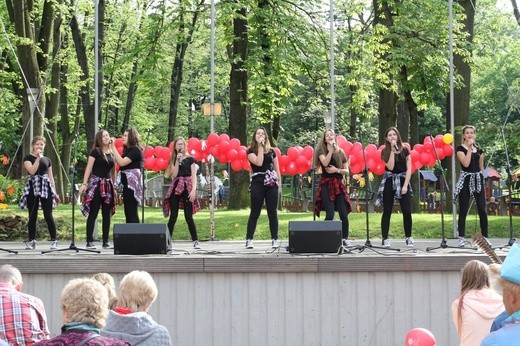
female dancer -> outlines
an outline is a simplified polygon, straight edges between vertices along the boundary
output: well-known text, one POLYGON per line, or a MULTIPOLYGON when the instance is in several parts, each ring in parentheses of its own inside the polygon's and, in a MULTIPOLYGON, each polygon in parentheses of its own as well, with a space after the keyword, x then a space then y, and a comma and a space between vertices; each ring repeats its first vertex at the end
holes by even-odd
POLYGON ((280 242, 278 239, 278 217, 277 213, 278 201, 278 195, 281 188, 281 176, 278 161, 275 151, 271 148, 266 129, 263 127, 258 127, 253 134, 251 144, 248 150, 248 159, 251 164, 253 174, 251 176, 250 186, 251 200, 251 208, 247 226, 246 245, 246 249, 253 249, 253 242, 254 234, 260 213, 265 200, 266 207, 269 220, 269 225, 272 241, 272 248, 280 248, 280 242))
POLYGON ((333 220, 335 210, 338 211, 342 224, 342 246, 351 246, 348 239, 349 231, 349 221, 348 216, 352 209, 349 195, 343 181, 344 175, 349 174, 347 158, 343 150, 336 145, 336 137, 333 130, 327 129, 316 146, 314 158, 314 164, 318 173, 322 173, 315 199, 315 213, 319 217, 320 211, 324 210, 326 214, 325 220, 333 220))
POLYGON ((460 345, 480 345, 483 339, 489 334, 491 326, 495 318, 505 310, 502 300, 502 296, 490 287, 490 283, 487 264, 478 260, 470 260, 464 267, 462 273, 460 296, 451 303, 452 318, 456 328, 459 337, 460 345))
POLYGON ((24 157, 23 162, 24 167, 30 176, 26 183, 19 205, 21 209, 28 207, 29 217, 28 225, 29 241, 25 242, 26 249, 34 249, 36 245, 36 226, 38 210, 40 205, 43 211, 51 240, 50 249, 57 249, 57 236, 56 225, 53 217, 52 210, 59 201, 59 197, 55 191, 55 186, 50 159, 43 155, 46 142, 45 138, 41 136, 35 136, 31 141, 32 149, 30 154, 24 157))
MULTIPOLYGON (((197 233, 196 226, 193 219, 193 214, 197 213, 200 208, 199 201, 197 197, 197 171, 198 167, 194 158, 186 153, 186 143, 182 137, 177 137, 174 142, 168 166, 165 172, 165 176, 173 178, 163 202, 163 213, 165 217, 170 216, 168 223, 168 227, 170 235, 170 243, 173 238, 173 233, 178 214, 179 208, 183 206, 184 214, 193 243, 195 249, 201 249, 197 233)), ((171 250, 171 242, 168 249, 171 250)))
POLYGON ((114 160, 114 156, 110 146, 111 139, 107 131, 101 130, 96 133, 94 145, 90 153, 81 186, 78 191, 81 196, 86 191, 86 197, 80 209, 87 218, 86 230, 87 240, 86 248, 91 249, 95 249, 96 247, 93 242, 94 223, 97 218, 100 208, 102 211, 102 217, 103 221, 102 232, 102 248, 110 248, 109 237, 110 224, 112 215, 115 213, 115 206, 116 192, 113 183, 115 177, 114 160))
POLYGON ((475 143, 476 134, 474 126, 467 125, 462 128, 462 145, 457 146, 456 150, 456 154, 461 166, 460 175, 455 190, 455 200, 458 195, 459 207, 458 231, 459 239, 459 247, 464 247, 466 243, 465 236, 465 223, 470 204, 470 197, 473 196, 475 200, 479 217, 481 233, 487 240, 488 234, 488 222, 486 210, 486 201, 484 183, 483 168, 484 158, 483 151, 475 143))
POLYGON ((408 148, 404 147, 398 130, 394 127, 389 127, 385 133, 385 146, 380 154, 385 164, 385 171, 379 188, 375 205, 378 206, 383 205, 383 212, 381 220, 382 236, 382 246, 386 247, 390 247, 390 243, 388 239, 391 216, 394 202, 394 198, 398 199, 403 217, 403 222, 405 234, 405 242, 407 246, 414 247, 414 242, 412 236, 411 198, 413 194, 410 184, 412 166, 410 152, 408 148))
POLYGON ((142 151, 140 145, 140 140, 138 132, 132 128, 128 128, 123 135, 123 156, 119 154, 115 145, 115 138, 112 139, 112 151, 116 161, 120 167, 120 172, 117 178, 117 185, 123 185, 123 200, 126 223, 139 223, 138 207, 142 202, 142 176, 141 169, 143 158, 142 151))

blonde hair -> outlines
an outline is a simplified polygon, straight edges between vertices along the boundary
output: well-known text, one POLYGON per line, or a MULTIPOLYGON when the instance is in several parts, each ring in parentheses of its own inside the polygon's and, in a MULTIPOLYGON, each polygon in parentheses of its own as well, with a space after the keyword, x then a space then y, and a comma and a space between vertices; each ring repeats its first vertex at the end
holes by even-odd
MULTIPOLYGON (((321 138, 316 145, 315 150, 313 161, 314 165, 316 168, 317 173, 323 173, 323 168, 321 162, 319 158, 320 155, 327 155, 328 151, 326 138, 327 132, 331 132, 336 139, 336 135, 333 130, 329 128, 330 129, 326 129, 321 138)), ((332 156, 341 169, 346 161, 347 163, 347 158, 344 152, 341 148, 337 148, 340 149, 336 152, 334 152, 332 156)))
POLYGON ((483 262, 478 260, 471 260, 464 266, 462 270, 461 289, 461 296, 460 294, 457 310, 457 316, 458 330, 460 331, 462 327, 462 311, 464 299, 465 294, 471 290, 478 290, 490 287, 488 269, 487 265, 483 262))
POLYGON ((116 306, 117 302, 117 298, 114 279, 113 278, 110 274, 106 273, 96 273, 92 278, 99 282, 104 286, 107 291, 109 303, 108 304, 109 309, 113 310, 116 306))
POLYGON ((501 277, 498 279, 498 283, 503 291, 507 291, 513 295, 517 297, 520 297, 520 285, 507 280, 501 277))
POLYGON ((135 270, 124 276, 120 283, 117 296, 118 296, 118 306, 124 307, 129 309, 133 312, 147 312, 151 305, 156 299, 158 295, 158 289, 152 277, 148 272, 135 270))
POLYGON ((69 281, 62 291, 61 298, 61 305, 62 309, 65 313, 66 321, 63 323, 78 322, 88 323, 100 328, 104 328, 108 312, 108 293, 104 286, 98 281, 92 278, 79 278, 69 281))

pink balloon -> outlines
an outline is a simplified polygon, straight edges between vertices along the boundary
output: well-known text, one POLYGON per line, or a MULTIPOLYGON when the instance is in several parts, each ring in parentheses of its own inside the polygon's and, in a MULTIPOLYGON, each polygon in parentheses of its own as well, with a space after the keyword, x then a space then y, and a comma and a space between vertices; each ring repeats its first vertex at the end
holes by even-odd
POLYGON ((436 340, 433 334, 428 330, 424 328, 414 328, 408 332, 405 338, 404 346, 436 346, 436 340))

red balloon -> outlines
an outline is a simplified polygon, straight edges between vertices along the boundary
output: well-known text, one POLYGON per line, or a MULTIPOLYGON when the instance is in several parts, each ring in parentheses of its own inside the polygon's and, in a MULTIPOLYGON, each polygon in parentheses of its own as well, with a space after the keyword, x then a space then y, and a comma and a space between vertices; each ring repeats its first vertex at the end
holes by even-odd
POLYGON ((196 151, 194 156, 196 161, 201 161, 205 158, 203 152, 199 151, 196 151))
POLYGON ((171 151, 167 147, 163 147, 159 157, 167 161, 169 159, 171 155, 171 151))
POLYGON ((353 164, 351 162, 350 169, 351 173, 356 174, 360 173, 363 169, 363 164, 360 162, 358 162, 353 164))
POLYGON ((423 147, 424 146, 420 144, 416 144, 413 146, 413 150, 415 150, 420 153, 422 152, 423 147))
POLYGON ((212 133, 208 136, 207 140, 207 144, 210 148, 215 146, 219 144, 220 139, 218 135, 216 133, 212 133))
POLYGON ((435 136, 434 141, 434 145, 435 143, 436 148, 440 148, 444 146, 444 142, 443 135, 439 134, 440 135, 435 136))
POLYGON ((353 142, 352 152, 355 152, 359 150, 359 151, 362 150, 362 144, 359 142, 355 142, 354 144, 353 142))
POLYGON ((453 155, 454 151, 453 147, 451 145, 447 144, 446 143, 443 147, 443 150, 447 158, 448 157, 450 156, 453 155))
POLYGON ((238 153, 238 158, 242 160, 247 159, 247 148, 244 146, 240 146, 238 153))
POLYGON ((173 149, 174 145, 174 141, 173 141, 169 143, 168 147, 171 153, 172 150, 173 152, 174 147, 173 149))
POLYGON ((224 133, 220 135, 219 138, 219 142, 226 141, 224 142, 229 142, 230 140, 230 139, 229 135, 228 135, 224 133))
POLYGON ((442 146, 441 147, 437 147, 436 150, 438 156, 440 160, 444 159, 446 157, 446 153, 445 155, 444 150, 442 146))
POLYGON ((243 169, 242 161, 238 159, 231 161, 231 168, 235 171, 239 171, 243 169))
POLYGON ((249 171, 251 170, 251 166, 249 161, 250 160, 246 159, 242 161, 242 165, 243 169, 249 171))
POLYGON ((433 145, 431 141, 424 143, 422 150, 428 152, 432 152, 433 148, 433 145))
POLYGON ((230 144, 229 141, 221 141, 219 144, 218 149, 219 147, 219 154, 223 154, 227 155, 228 152, 230 148, 230 144))
POLYGON ((338 147, 342 148, 344 146, 347 141, 346 138, 342 135, 340 135, 336 137, 336 140, 338 147))
POLYGON ((154 148, 151 146, 147 146, 143 151, 143 156, 146 158, 153 156, 154 152, 154 148))
POLYGON ((297 159, 299 155, 298 149, 295 147, 291 147, 287 150, 287 154, 289 158, 292 162, 295 162, 297 159))
POLYGON ((279 165, 281 169, 283 167, 285 169, 289 162, 290 161, 288 156, 286 155, 281 155, 278 159, 279 165))
POLYGON ((306 161, 306 164, 299 166, 297 166, 297 173, 300 174, 305 174, 310 168, 310 163, 309 165, 306 161))
POLYGON ((299 155, 295 162, 298 167, 306 167, 309 160, 306 157, 302 155, 299 155))
POLYGON ((353 144, 351 142, 347 141, 346 140, 342 147, 340 144, 340 146, 343 150, 344 151, 346 156, 348 156, 350 154, 353 147, 353 144))
POLYGON ((433 334, 428 330, 424 328, 414 328, 408 332, 405 338, 405 346, 436 346, 436 340, 433 334))
POLYGON ((144 164, 144 168, 148 170, 152 170, 155 165, 156 158, 152 156, 145 158, 144 164))
POLYGON ((309 160, 311 160, 313 156, 314 150, 311 146, 308 145, 303 148, 302 155, 308 159, 309 160))
POLYGON ((116 148, 119 147, 123 147, 123 139, 121 138, 116 138, 115 140, 115 144, 116 148))
POLYGON ((232 149, 236 149, 235 150, 239 148, 240 146, 240 140, 236 138, 234 138, 229 141, 230 145, 231 150, 232 149))
POLYGON ((162 152, 163 148, 163 147, 159 145, 154 148, 154 153, 153 153, 156 158, 161 157, 162 152))
POLYGON ((431 158, 431 156, 429 152, 424 151, 420 153, 419 161, 424 165, 428 164, 431 158))
POLYGON ((381 161, 382 162, 378 163, 373 171, 376 175, 383 175, 385 171, 385 164, 381 161))
POLYGON ((228 157, 230 161, 233 161, 238 158, 238 153, 237 149, 231 148, 233 149, 230 149, 228 153, 228 157))
POLYGON ((280 149, 277 147, 273 147, 274 152, 276 153, 276 157, 278 158, 282 155, 280 149))
POLYGON ((290 162, 287 166, 287 173, 292 176, 295 176, 293 175, 297 174, 297 166, 294 162, 290 162))
POLYGON ((373 144, 368 144, 366 148, 365 147, 365 152, 367 153, 371 153, 377 151, 377 147, 373 144))
POLYGON ((426 165, 429 167, 433 167, 435 165, 436 161, 436 160, 435 156, 432 155, 429 162, 426 165))
POLYGON ((202 142, 198 139, 194 137, 192 137, 188 140, 187 145, 190 152, 193 150, 198 151, 202 150, 201 149, 202 142))
POLYGON ((167 167, 168 163, 169 162, 161 158, 157 158, 155 162, 155 169, 156 167, 158 172, 159 171, 163 170, 167 167))
POLYGON ((409 143, 408 142, 404 142, 402 143, 403 147, 406 147, 410 152, 411 148, 411 147, 409 143))

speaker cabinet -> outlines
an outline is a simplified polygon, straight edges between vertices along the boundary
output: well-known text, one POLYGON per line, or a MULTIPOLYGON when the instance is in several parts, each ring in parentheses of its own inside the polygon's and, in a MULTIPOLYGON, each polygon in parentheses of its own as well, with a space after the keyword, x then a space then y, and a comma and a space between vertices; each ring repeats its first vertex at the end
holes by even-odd
POLYGON ((133 223, 127 224, 114 224, 114 254, 144 255, 147 254, 166 254, 169 236, 168 229, 166 224, 155 224, 133 223))
POLYGON ((338 251, 342 241, 342 225, 341 221, 327 220, 329 221, 289 221, 288 227, 289 229, 289 252, 294 253, 334 253, 338 251))

